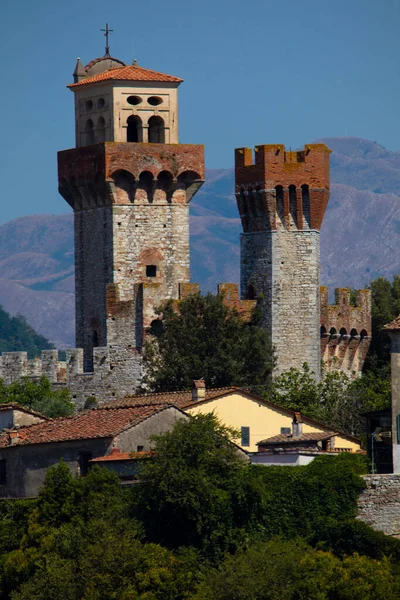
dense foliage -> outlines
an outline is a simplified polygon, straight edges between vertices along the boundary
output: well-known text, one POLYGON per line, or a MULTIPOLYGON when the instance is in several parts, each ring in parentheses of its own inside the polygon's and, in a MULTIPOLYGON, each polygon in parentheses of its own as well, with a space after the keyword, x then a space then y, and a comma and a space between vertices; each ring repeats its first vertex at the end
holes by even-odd
POLYGON ((259 327, 259 313, 255 311, 250 323, 244 321, 236 311, 225 306, 222 295, 214 296, 210 294, 203 296, 195 294, 181 301, 177 310, 173 301, 168 302, 157 311, 162 317, 162 328, 153 327, 152 334, 146 343, 144 362, 147 374, 143 383, 155 391, 172 391, 190 388, 193 380, 204 378, 207 387, 223 387, 233 385, 249 387, 267 387, 274 362, 272 347, 266 332, 259 327))
POLYGON ((211 600, 394 600, 400 593, 400 542, 376 532, 355 520, 357 496, 364 485, 358 474, 366 470, 361 456, 318 457, 311 465, 296 468, 249 466, 238 449, 224 437, 236 434, 221 425, 213 415, 201 415, 190 420, 178 423, 173 431, 157 437, 154 457, 143 464, 140 483, 129 488, 121 486, 116 476, 105 469, 93 468, 86 478, 74 478, 64 462, 49 470, 38 500, 0 502, 0 597, 9 600, 211 600))
POLYGON ((55 348, 46 338, 35 332, 33 328, 26 322, 25 318, 19 315, 13 317, 0 306, 0 353, 4 352, 23 351, 28 352, 28 357, 32 358, 36 356, 40 356, 42 350, 55 348))
POLYGON ((276 378, 267 397, 275 403, 300 412, 309 417, 320 421, 337 430, 354 435, 362 435, 365 430, 365 420, 361 415, 365 412, 389 407, 391 402, 391 387, 389 378, 382 378, 373 371, 369 371, 360 378, 352 380, 344 373, 337 371, 323 374, 321 381, 317 383, 306 362, 301 370, 293 368, 276 378))
POLYGON ((32 381, 28 378, 23 378, 15 381, 7 387, 0 378, 0 404, 17 403, 29 409, 37 411, 50 418, 54 418, 71 415, 75 411, 75 406, 72 401, 68 389, 53 390, 50 382, 46 377, 42 376, 37 382, 32 381))

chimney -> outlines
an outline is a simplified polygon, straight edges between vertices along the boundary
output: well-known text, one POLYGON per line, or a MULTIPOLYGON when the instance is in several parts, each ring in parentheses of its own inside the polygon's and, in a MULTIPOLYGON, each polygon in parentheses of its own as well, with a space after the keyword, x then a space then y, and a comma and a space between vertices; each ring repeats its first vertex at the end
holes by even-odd
POLYGON ((205 383, 203 379, 199 379, 201 380, 193 380, 192 393, 192 401, 195 402, 201 401, 205 399, 206 392, 206 388, 205 383))
POLYGON ((10 443, 12 446, 15 445, 19 444, 20 439, 18 431, 10 431, 9 434, 10 439, 10 443))
POLYGON ((303 432, 302 431, 302 427, 303 425, 301 416, 300 412, 294 412, 293 418, 292 429, 292 437, 295 438, 301 436, 303 432))

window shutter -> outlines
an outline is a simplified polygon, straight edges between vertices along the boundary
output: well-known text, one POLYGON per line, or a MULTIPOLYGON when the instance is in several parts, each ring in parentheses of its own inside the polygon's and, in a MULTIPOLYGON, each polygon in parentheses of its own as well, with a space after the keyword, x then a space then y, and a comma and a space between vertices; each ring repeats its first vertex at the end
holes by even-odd
POLYGON ((241 445, 244 446, 249 446, 250 444, 250 427, 244 426, 242 427, 241 428, 241 445))

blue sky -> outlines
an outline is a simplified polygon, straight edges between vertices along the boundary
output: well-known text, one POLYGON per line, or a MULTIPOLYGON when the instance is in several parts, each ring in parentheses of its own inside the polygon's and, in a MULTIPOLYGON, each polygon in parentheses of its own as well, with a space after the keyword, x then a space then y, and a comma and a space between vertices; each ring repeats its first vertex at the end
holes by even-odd
POLYGON ((65 86, 71 82, 76 57, 80 56, 84 64, 104 53, 104 39, 100 30, 107 21, 114 31, 110 38, 111 54, 129 63, 135 56, 142 66, 185 78, 180 88, 180 142, 205 144, 207 167, 222 168, 233 166, 233 148, 264 143, 282 143, 295 148, 321 137, 350 135, 374 140, 390 149, 400 149, 399 132, 400 0, 251 0, 204 0, 197 2, 178 0, 142 2, 122 0, 15 0, 3 10, 0 43, 3 79, 0 105, 2 124, 0 172, 2 182, 0 223, 25 214, 68 212, 68 207, 57 192, 56 151, 74 146, 73 95, 65 86))

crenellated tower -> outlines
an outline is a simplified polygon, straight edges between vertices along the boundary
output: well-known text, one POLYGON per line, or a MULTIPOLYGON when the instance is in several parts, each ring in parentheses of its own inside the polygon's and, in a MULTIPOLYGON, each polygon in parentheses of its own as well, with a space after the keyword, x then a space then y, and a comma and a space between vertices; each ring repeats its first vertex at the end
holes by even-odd
POLYGON ((244 299, 258 299, 264 315, 264 325, 270 332, 277 356, 277 374, 293 367, 300 368, 306 361, 319 378, 321 363, 320 340, 320 229, 329 197, 329 149, 323 144, 309 144, 301 151, 286 151, 284 145, 261 145, 255 147, 255 161, 251 148, 237 149, 235 153, 235 190, 243 231, 241 238, 241 294, 244 299))
POLYGON ((76 148, 58 153, 59 192, 74 210, 76 305, 76 345, 84 351, 84 371, 93 371, 93 348, 107 348, 118 353, 115 362, 129 372, 131 361, 140 354, 144 328, 152 318, 152 311, 162 300, 179 297, 179 284, 189 282, 189 202, 204 180, 204 146, 178 144, 178 88, 182 79, 133 65, 126 65, 120 60, 105 55, 83 67, 79 58, 74 73, 74 83, 68 86, 75 95, 76 148))

